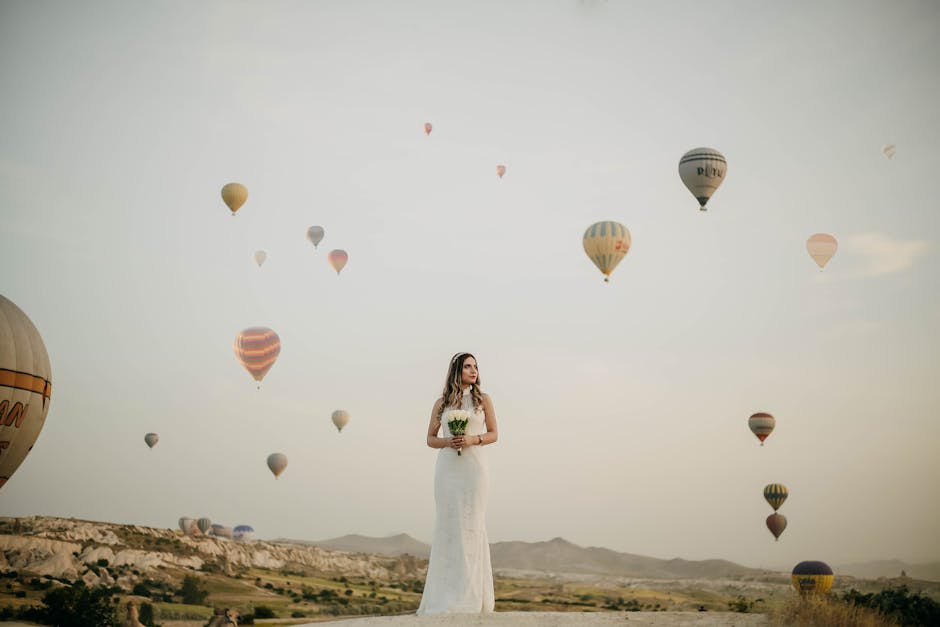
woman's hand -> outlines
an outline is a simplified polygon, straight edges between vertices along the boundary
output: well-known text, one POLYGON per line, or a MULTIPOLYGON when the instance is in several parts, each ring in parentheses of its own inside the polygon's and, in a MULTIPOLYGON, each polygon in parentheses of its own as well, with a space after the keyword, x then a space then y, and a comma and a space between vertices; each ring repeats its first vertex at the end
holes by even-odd
POLYGON ((466 448, 470 445, 473 438, 469 438, 466 436, 460 435, 462 436, 455 436, 450 439, 449 447, 456 449, 466 448))

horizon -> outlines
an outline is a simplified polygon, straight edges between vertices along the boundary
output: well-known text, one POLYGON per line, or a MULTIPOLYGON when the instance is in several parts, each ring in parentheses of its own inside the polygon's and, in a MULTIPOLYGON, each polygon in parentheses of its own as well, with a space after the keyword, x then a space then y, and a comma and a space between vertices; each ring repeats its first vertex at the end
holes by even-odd
POLYGON ((429 415, 454 352, 472 351, 499 421, 499 442, 486 448, 492 479, 486 528, 491 542, 550 537, 637 554, 729 559, 738 564, 940 559, 934 477, 940 476, 940 271, 940 212, 936 211, 933 152, 939 143, 940 4, 874 1, 747 6, 729 2, 659 6, 567 0, 463 3, 412 2, 173 2, 129 8, 118 0, 83 3, 13 1, 0 8, 0 74, 8 95, 0 105, 0 292, 27 313, 44 340, 52 364, 52 405, 35 447, 0 492, 0 511, 172 527, 181 515, 251 524, 262 537, 329 537, 407 528, 413 537, 432 537, 435 454, 424 444, 429 415), (698 146, 717 148, 728 160, 726 178, 703 213, 677 174, 680 156, 698 146), (600 220, 618 220, 632 233, 632 247, 606 283, 581 246, 586 227, 600 220), (259 387, 232 354, 236 333, 260 324, 280 335, 281 353, 259 387), (787 528, 776 543, 766 526, 765 484, 787 485, 787 528), (806 240, 813 233, 835 234, 839 250, 822 271, 807 254, 806 240), (776 416, 776 429, 762 446, 747 427, 748 416, 763 410, 776 416), (233 218, 220 197, 223 184, 247 185, 249 199, 233 218), (325 259, 332 248, 348 250, 349 263, 338 276, 325 259), (288 467, 276 480, 264 462, 273 451, 287 455, 288 467), (340 433, 330 420, 334 409, 349 410, 350 422, 340 433), (326 229, 317 249, 305 237, 312 224, 326 229), (142 439, 150 431, 161 438, 151 450, 142 439))

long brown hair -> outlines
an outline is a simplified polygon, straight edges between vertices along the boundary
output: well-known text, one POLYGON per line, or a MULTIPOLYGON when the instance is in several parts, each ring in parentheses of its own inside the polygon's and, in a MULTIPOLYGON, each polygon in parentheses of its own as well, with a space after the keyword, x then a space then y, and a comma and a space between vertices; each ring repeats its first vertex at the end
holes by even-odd
MULTIPOLYGON (((440 405, 437 416, 439 422, 446 408, 460 408, 462 401, 463 390, 461 386, 462 378, 462 369, 467 358, 477 359, 470 353, 462 352, 454 355, 451 360, 444 386, 440 399, 440 405)), ((481 409, 483 402, 483 397, 480 387, 481 381, 478 368, 477 379, 471 387, 471 393, 474 409, 481 409)))

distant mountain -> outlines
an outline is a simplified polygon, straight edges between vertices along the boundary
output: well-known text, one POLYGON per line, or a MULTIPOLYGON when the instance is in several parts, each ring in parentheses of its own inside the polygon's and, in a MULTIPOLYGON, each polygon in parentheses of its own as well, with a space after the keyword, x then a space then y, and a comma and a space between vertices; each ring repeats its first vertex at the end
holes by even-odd
POLYGON ((870 579, 876 579, 881 577, 890 578, 899 577, 903 571, 906 576, 916 579, 936 582, 940 582, 940 562, 936 562, 916 564, 911 564, 897 560, 879 560, 859 563, 855 563, 835 566, 834 571, 840 575, 847 575, 859 578, 870 579))
POLYGON ((425 559, 429 558, 430 550, 430 545, 403 533, 386 537, 378 538, 352 534, 326 540, 310 541, 280 539, 273 541, 314 546, 330 550, 336 550, 349 552, 395 556, 406 554, 425 559))

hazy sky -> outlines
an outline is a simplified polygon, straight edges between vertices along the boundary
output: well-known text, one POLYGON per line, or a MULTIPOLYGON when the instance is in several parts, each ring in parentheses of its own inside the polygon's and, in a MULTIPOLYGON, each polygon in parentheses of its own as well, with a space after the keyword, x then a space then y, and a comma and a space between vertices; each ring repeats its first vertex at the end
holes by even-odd
POLYGON ((181 515, 254 525, 260 537, 328 538, 348 533, 432 535, 434 455, 424 444, 428 417, 453 352, 473 351, 497 412, 501 440, 488 450, 493 481, 488 520, 491 541, 564 539, 657 557, 726 558, 748 565, 787 567, 800 560, 939 559, 940 291, 936 148, 940 141, 940 7, 934 2, 579 2, 572 0, 477 2, 23 2, 0 3, 0 291, 27 312, 44 337, 53 367, 52 407, 35 448, 0 494, 0 515, 52 515, 172 527, 181 515), (680 155, 697 146, 715 147, 729 160, 727 177, 703 215, 676 173, 680 155), (592 221, 620 220, 632 233, 633 247, 606 285, 581 248, 581 235, 592 221), (282 340, 282 354, 259 390, 232 355, 233 336, 253 324, 272 327, 282 340), (769 481, 786 484, 788 528, 776 544, 763 523, 771 510, 760 493, 769 481), (840 252, 821 273, 805 251, 805 239, 815 231, 835 234, 840 252), (774 413, 778 427, 762 449, 745 424, 756 410, 774 413), (251 198, 233 219, 218 190, 232 180, 247 185, 251 198), (347 249, 350 261, 338 279, 324 259, 331 248, 347 249), (289 467, 276 482, 264 464, 274 450, 288 455, 289 467), (353 419, 340 435, 329 420, 333 409, 347 408, 353 419), (327 231, 318 251, 304 237, 314 223, 327 231), (152 451, 142 441, 149 430, 162 438, 152 451), (251 259, 258 248, 270 256, 260 270, 251 259), (880 152, 887 142, 898 146, 890 162, 880 152))

